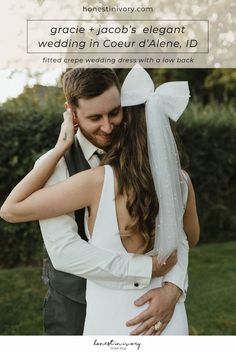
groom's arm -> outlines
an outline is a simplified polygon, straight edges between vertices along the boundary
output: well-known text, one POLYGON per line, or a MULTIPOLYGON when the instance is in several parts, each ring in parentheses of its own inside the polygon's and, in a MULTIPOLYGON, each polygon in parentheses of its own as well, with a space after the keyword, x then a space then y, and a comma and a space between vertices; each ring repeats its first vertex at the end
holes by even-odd
MULTIPOLYGON (((152 258, 144 255, 124 254, 118 254, 96 247, 81 239, 77 231, 77 225, 74 217, 74 213, 40 221, 40 226, 45 245, 50 258, 55 269, 61 271, 92 280, 111 288, 134 289, 146 287, 150 282, 152 274, 152 258)), ((52 185, 68 178, 68 171, 64 159, 61 159, 56 168, 54 173, 48 181, 46 185, 52 185)), ((40 163, 43 157, 35 163, 40 163)))

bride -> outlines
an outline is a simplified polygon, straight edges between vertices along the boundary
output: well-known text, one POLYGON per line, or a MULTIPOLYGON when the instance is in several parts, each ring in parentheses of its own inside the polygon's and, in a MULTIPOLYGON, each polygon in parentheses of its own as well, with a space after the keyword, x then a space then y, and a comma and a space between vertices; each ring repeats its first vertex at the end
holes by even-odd
MULTIPOLYGON (((170 128, 168 116, 176 121, 187 105, 189 97, 187 82, 177 82, 162 84, 155 92, 152 80, 143 68, 136 66, 131 70, 124 83, 121 92, 122 105, 124 109, 124 121, 115 132, 112 145, 99 167, 81 172, 58 184, 43 188, 58 162, 73 142, 74 136, 74 128, 70 109, 64 113, 64 120, 57 143, 42 163, 33 170, 16 186, 2 206, 0 216, 10 222, 22 222, 53 217, 68 213, 81 208, 86 208, 85 226, 89 242, 102 248, 121 253, 144 253, 152 255, 158 254, 159 262, 165 262, 181 242, 188 249, 188 243, 193 245, 197 243, 199 236, 199 228, 194 193, 190 178, 180 167, 176 145, 170 128)), ((128 335, 131 331, 125 324, 127 318, 133 318, 138 314, 134 301, 150 288, 162 287, 162 277, 152 279, 148 289, 123 290, 111 289, 88 279, 86 292, 87 308, 84 335, 128 335)), ((184 303, 178 302, 171 320, 163 332, 163 335, 188 334, 188 326, 184 303)), ((159 323, 153 322, 145 335, 154 335, 159 323)))

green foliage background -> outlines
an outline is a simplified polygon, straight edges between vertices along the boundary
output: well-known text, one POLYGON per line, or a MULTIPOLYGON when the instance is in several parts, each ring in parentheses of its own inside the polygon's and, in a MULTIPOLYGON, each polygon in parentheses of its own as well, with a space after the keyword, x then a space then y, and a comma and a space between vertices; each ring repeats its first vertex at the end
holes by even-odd
MULTIPOLYGON (((64 99, 61 89, 54 87, 43 87, 38 85, 32 88, 26 88, 23 93, 17 98, 8 101, 0 107, 0 127, 0 194, 2 202, 16 184, 23 178, 25 174, 31 170, 38 157, 50 149, 56 141, 62 119, 62 110, 64 99)), ((9 224, 0 219, 0 247, 1 249, 0 262, 1 266, 11 267, 21 263, 26 265, 39 263, 42 257, 42 242, 40 233, 38 223, 9 224)))
MULTIPOLYGON (((177 124, 177 130, 184 149, 182 156, 183 165, 190 174, 195 188, 201 227, 201 242, 235 240, 236 222, 235 208, 236 202, 236 157, 235 153, 236 139, 236 101, 233 96, 236 86, 236 70, 230 69, 220 69, 216 70, 208 69, 187 70, 153 69, 150 72, 157 84, 173 80, 188 80, 192 98, 189 105, 182 118, 177 124)), ((17 183, 33 166, 36 159, 52 147, 56 140, 62 118, 64 99, 61 88, 36 85, 32 88, 26 87, 23 93, 16 98, 8 101, 0 106, 0 202, 2 202, 10 191, 17 183)), ((42 241, 37 223, 9 224, 0 219, 0 266, 9 267, 20 265, 32 265, 41 263, 42 241)), ((118 74, 122 80, 126 74, 127 70, 119 70, 118 74)))

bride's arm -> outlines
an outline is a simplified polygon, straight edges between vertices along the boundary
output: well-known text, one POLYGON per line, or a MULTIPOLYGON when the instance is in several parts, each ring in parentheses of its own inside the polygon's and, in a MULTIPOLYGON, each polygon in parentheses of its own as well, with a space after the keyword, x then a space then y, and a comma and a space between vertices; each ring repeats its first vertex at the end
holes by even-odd
POLYGON ((97 192, 97 188, 103 177, 103 168, 99 167, 93 170, 85 171, 70 178, 56 185, 45 188, 42 188, 53 172, 58 162, 73 141, 74 133, 74 129, 70 114, 67 111, 64 115, 64 121, 57 144, 50 152, 44 162, 32 170, 12 191, 2 206, 0 216, 8 222, 21 222, 48 218, 60 215, 91 205, 97 192))
POLYGON ((79 173, 58 184, 48 187, 42 188, 45 182, 53 171, 52 164, 58 161, 57 152, 53 149, 46 159, 45 163, 31 171, 13 190, 1 207, 0 216, 7 221, 13 223, 30 221, 34 220, 45 219, 62 215, 93 204, 94 198, 101 185, 103 178, 103 173, 104 167, 99 167, 79 173))
POLYGON ((199 240, 200 233, 200 229, 198 216, 196 204, 195 194, 193 186, 191 180, 189 176, 185 171, 188 181, 188 196, 187 203, 183 219, 184 230, 186 234, 189 244, 190 248, 196 246, 199 240))

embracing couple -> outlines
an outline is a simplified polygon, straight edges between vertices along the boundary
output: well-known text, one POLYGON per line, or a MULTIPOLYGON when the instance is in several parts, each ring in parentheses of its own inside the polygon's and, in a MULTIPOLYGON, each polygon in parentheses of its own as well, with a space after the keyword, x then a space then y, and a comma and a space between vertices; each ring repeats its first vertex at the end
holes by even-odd
POLYGON ((170 127, 169 118, 176 121, 187 106, 189 95, 187 82, 171 82, 161 85, 155 92, 153 83, 147 72, 140 66, 135 66, 129 73, 121 89, 118 79, 113 70, 107 68, 71 69, 64 74, 63 87, 66 99, 66 110, 56 146, 38 160, 35 167, 13 190, 1 208, 0 216, 10 223, 39 220, 45 245, 44 278, 49 287, 44 306, 44 331, 48 335, 188 335, 188 326, 184 302, 187 289, 188 248, 197 244, 199 237, 199 226, 193 187, 187 172, 181 170, 177 148, 170 127))

